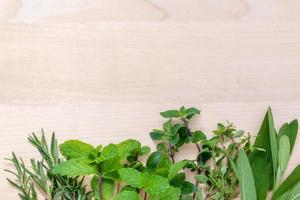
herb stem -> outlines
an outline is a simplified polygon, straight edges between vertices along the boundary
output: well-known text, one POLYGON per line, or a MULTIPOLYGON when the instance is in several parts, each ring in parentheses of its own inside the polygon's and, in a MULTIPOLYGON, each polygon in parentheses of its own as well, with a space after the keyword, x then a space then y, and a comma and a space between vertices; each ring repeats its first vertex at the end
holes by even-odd
POLYGON ((147 193, 145 191, 144 196, 144 200, 147 200, 147 193))
MULTIPOLYGON (((189 136, 192 136, 192 132, 188 125, 188 123, 186 119, 184 118, 181 119, 185 126, 186 126, 189 136)), ((196 142, 195 144, 199 153, 201 152, 201 150, 200 145, 196 142)))
POLYGON ((100 168, 99 170, 100 172, 98 178, 98 182, 99 192, 100 200, 103 200, 103 193, 102 188, 103 182, 100 168))
POLYGON ((169 147, 169 157, 171 158, 173 165, 175 162, 174 153, 172 144, 170 142, 168 143, 169 147))

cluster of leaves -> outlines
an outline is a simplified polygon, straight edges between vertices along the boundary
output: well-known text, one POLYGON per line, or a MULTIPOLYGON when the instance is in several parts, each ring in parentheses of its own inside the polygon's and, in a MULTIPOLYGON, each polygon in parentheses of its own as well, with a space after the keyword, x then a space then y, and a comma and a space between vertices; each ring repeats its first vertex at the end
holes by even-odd
POLYGON ((39 151, 42 156, 42 161, 31 160, 32 169, 28 170, 22 160, 17 158, 14 153, 11 160, 15 166, 17 172, 9 171, 17 177, 16 181, 9 180, 20 192, 20 198, 26 200, 37 200, 36 186, 43 192, 48 200, 56 199, 101 200, 142 200, 174 200, 223 200, 234 199, 240 195, 242 200, 264 200, 269 190, 273 191, 272 200, 278 200, 291 199, 295 200, 300 198, 300 165, 283 181, 282 176, 287 167, 289 158, 295 143, 298 127, 297 120, 283 124, 277 135, 274 125, 271 109, 268 109, 259 132, 254 143, 251 134, 238 129, 231 123, 218 123, 210 138, 201 130, 192 130, 189 125, 194 116, 199 115, 200 111, 195 107, 188 108, 182 107, 178 110, 170 110, 160 113, 166 120, 161 129, 154 129, 150 134, 151 138, 157 142, 157 149, 146 158, 146 163, 141 162, 140 157, 150 153, 150 148, 133 139, 129 139, 117 144, 112 143, 105 146, 100 145, 96 146, 77 140, 68 140, 58 146, 53 134, 49 149, 43 134, 40 140, 36 135, 29 136, 29 140, 39 151), (188 144, 194 145, 198 155, 193 159, 176 160, 176 155, 180 153, 181 148, 188 144), (86 190, 81 177, 89 177, 91 191, 86 190), (59 158, 59 150, 64 158, 59 158))
POLYGON ((28 141, 38 150, 42 158, 41 160, 37 160, 33 159, 30 160, 31 168, 27 167, 22 159, 17 157, 14 152, 12 154, 12 158, 8 160, 15 166, 15 171, 7 170, 4 170, 15 176, 15 180, 9 179, 8 180, 11 184, 19 190, 19 195, 20 199, 25 200, 37 200, 37 192, 36 188, 40 191, 42 191, 42 195, 48 200, 86 200, 91 198, 92 193, 87 191, 83 182, 83 178, 75 177, 70 178, 53 173, 54 166, 58 165, 63 161, 59 154, 58 144, 54 133, 52 135, 50 146, 47 144, 43 130, 42 135, 39 139, 34 133, 28 137, 28 141))

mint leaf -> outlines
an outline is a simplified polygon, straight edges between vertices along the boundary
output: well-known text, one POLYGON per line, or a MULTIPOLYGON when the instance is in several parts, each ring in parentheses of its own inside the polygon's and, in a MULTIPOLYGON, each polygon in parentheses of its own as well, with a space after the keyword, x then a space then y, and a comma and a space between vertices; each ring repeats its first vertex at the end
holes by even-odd
POLYGON ((92 145, 88 144, 78 140, 69 140, 67 141, 66 141, 60 145, 59 145, 62 155, 67 159, 71 159, 80 157, 88 155, 90 153, 94 153, 95 149, 92 145))
POLYGON ((99 161, 103 162, 103 161, 107 160, 112 159, 118 156, 118 149, 117 145, 113 144, 109 144, 108 146, 104 147, 100 155, 99 161))
POLYGON ((133 191, 123 190, 125 191, 120 192, 114 200, 141 200, 141 197, 138 195, 139 194, 133 191))
MULTIPOLYGON (((114 193, 115 189, 115 182, 113 180, 102 178, 102 186, 103 200, 110 200, 112 197, 114 193)), ((100 200, 99 189, 99 187, 98 176, 94 176, 91 182, 91 186, 93 190, 94 194, 94 196, 95 200, 100 200)))
POLYGON ((179 200, 181 192, 182 191, 178 188, 177 188, 170 186, 167 190, 159 194, 154 195, 150 195, 149 198, 149 200, 179 200))
POLYGON ((169 181, 175 177, 178 172, 184 168, 184 166, 189 162, 185 160, 181 160, 183 161, 180 161, 170 166, 168 177, 168 179, 169 181))
POLYGON ((126 140, 118 144, 119 155, 121 159, 125 159, 131 152, 140 150, 141 148, 141 143, 139 141, 131 139, 127 139, 129 140, 126 140))
POLYGON ((169 184, 167 179, 158 175, 150 175, 146 173, 145 172, 142 176, 144 187, 144 189, 147 193, 152 194, 158 194, 164 192, 169 188, 169 184))
POLYGON ((128 185, 139 188, 142 188, 143 184, 142 175, 138 170, 131 168, 123 168, 119 170, 119 173, 122 180, 128 183, 128 185))
POLYGON ((90 160, 79 158, 73 158, 75 159, 68 160, 63 162, 59 164, 54 167, 52 172, 56 174, 59 174, 65 176, 71 177, 88 175, 93 174, 98 174, 97 167, 94 165, 89 164, 90 160))

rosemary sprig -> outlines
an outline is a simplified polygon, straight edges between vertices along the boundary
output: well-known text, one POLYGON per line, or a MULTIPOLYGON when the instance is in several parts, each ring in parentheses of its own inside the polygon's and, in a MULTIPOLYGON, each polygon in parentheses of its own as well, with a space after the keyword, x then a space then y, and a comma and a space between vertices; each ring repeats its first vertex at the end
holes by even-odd
POLYGON ((80 177, 70 178, 52 173, 54 166, 64 161, 60 158, 57 140, 54 133, 52 135, 50 145, 47 142, 44 133, 42 129, 42 134, 40 138, 34 133, 28 137, 28 141, 38 150, 42 158, 41 160, 37 160, 33 159, 30 160, 31 165, 30 169, 26 167, 22 159, 18 160, 15 154, 13 152, 13 158, 9 160, 13 163, 15 168, 15 172, 9 170, 5 170, 13 174, 17 177, 17 181, 8 180, 12 185, 18 188, 21 192, 21 199, 28 200, 37 200, 35 186, 42 192, 44 197, 48 200, 90 200, 92 197, 92 192, 87 191, 85 186, 83 183, 84 178, 78 179, 80 177))

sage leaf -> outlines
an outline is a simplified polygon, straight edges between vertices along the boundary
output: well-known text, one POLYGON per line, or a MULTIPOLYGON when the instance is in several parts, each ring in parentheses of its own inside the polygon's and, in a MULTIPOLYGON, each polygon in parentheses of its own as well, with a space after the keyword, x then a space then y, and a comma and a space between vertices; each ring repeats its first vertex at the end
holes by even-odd
POLYGON ((300 200, 300 180, 291 190, 290 194, 289 192, 289 198, 287 199, 292 200, 300 200))
POLYGON ((251 166, 255 183, 257 195, 257 199, 260 200, 265 200, 266 198, 269 186, 269 175, 268 162, 265 151, 256 150, 254 154, 252 155, 251 166))
POLYGON ((241 197, 242 200, 256 200, 257 198, 255 184, 253 176, 251 167, 247 156, 244 150, 240 150, 238 155, 237 162, 238 178, 240 183, 241 197))
POLYGON ((298 165, 285 180, 277 189, 273 195, 272 198, 272 200, 277 200, 277 198, 286 192, 290 189, 292 188, 299 182, 300 178, 300 165, 298 165))
POLYGON ((276 177, 276 173, 278 161, 278 146, 276 132, 274 126, 273 118, 271 108, 268 108, 258 134, 257 135, 254 146, 258 147, 259 148, 265 149, 269 164, 268 163, 269 168, 268 172, 272 175, 270 178, 269 187, 272 188, 274 184, 276 177))
POLYGON ((279 143, 279 145, 278 160, 280 168, 282 172, 283 173, 287 167, 290 156, 290 144, 288 136, 284 135, 280 138, 279 143))
POLYGON ((293 119, 293 121, 289 123, 289 133, 288 137, 289 136, 290 143, 291 149, 290 147, 291 152, 292 152, 295 142, 297 136, 298 128, 298 122, 296 118, 294 121, 293 119))

